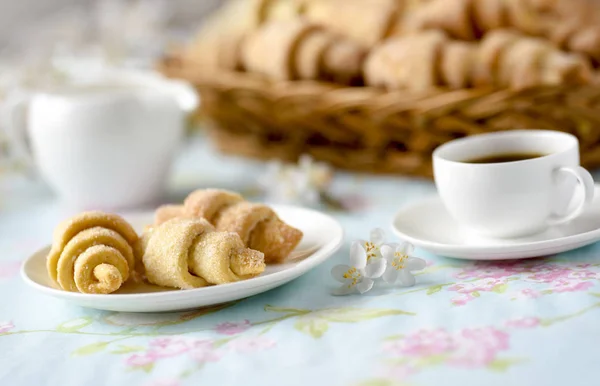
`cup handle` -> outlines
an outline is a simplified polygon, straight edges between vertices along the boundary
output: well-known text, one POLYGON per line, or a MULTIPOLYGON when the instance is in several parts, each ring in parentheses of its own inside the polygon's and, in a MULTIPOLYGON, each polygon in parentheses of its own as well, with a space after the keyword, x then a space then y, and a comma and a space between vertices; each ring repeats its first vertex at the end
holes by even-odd
POLYGON ((549 225, 559 225, 568 222, 581 215, 586 206, 592 203, 594 196, 595 187, 593 177, 587 170, 580 166, 575 167, 562 167, 555 170, 556 173, 564 172, 572 175, 576 177, 579 183, 579 189, 583 189, 583 199, 567 214, 563 216, 551 216, 549 220, 549 225))
POLYGON ((7 131, 7 135, 9 143, 13 148, 17 157, 22 157, 29 171, 33 171, 33 157, 27 139, 27 134, 26 111, 30 99, 29 95, 19 93, 11 96, 5 101, 4 108, 4 120, 7 131))

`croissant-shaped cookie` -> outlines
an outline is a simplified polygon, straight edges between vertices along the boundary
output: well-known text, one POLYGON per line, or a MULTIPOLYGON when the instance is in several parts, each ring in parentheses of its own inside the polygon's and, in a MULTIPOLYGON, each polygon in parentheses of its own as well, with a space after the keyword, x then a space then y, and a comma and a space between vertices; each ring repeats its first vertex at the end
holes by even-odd
POLYGON ((448 39, 441 31, 425 31, 418 34, 389 39, 371 51, 365 63, 365 83, 372 86, 381 86, 393 89, 406 88, 419 91, 433 88, 440 84, 440 80, 438 76, 438 70, 443 48, 448 39))
POLYGON ((546 5, 546 10, 550 9, 550 10, 559 15, 561 19, 579 21, 580 24, 588 26, 600 24, 600 8, 597 0, 530 0, 533 1, 540 2, 546 5))
POLYGON ((577 21, 559 24, 554 28, 550 29, 548 34, 551 40, 560 47, 568 50, 586 55, 592 58, 596 63, 600 63, 600 26, 596 25, 591 25, 582 27, 577 21))
POLYGON ((592 1, 577 0, 448 0, 432 0, 406 15, 402 32, 411 32, 427 29, 442 29, 454 38, 470 40, 480 37, 489 31, 509 27, 526 34, 548 38, 560 48, 591 57, 596 63, 600 63, 600 6, 592 1))
POLYGON ((217 232, 213 226, 205 220, 200 218, 193 219, 175 218, 149 230, 146 239, 143 260, 146 276, 149 282, 157 285, 185 289, 189 289, 201 287, 211 284, 223 284, 246 279, 259 275, 265 270, 264 255, 260 252, 246 248, 238 235, 230 232, 217 232))
POLYGON ((499 70, 500 58, 503 51, 516 42, 521 36, 513 30, 497 30, 486 35, 478 50, 476 60, 473 76, 473 82, 475 86, 489 86, 501 83, 495 78, 499 70))
POLYGON ((589 81, 591 74, 590 62, 581 56, 564 52, 557 49, 544 39, 525 36, 512 31, 502 30, 494 30, 485 35, 480 44, 476 64, 478 79, 475 83, 520 89, 533 86, 567 84, 581 84, 589 81))
POLYGON ((295 55, 301 40, 313 30, 317 28, 315 25, 304 22, 300 20, 295 20, 288 22, 276 22, 268 23, 248 36, 243 44, 242 53, 242 59, 246 69, 249 71, 268 76, 274 79, 281 80, 290 80, 296 78, 295 63, 295 55))
POLYGON ((414 11, 407 15, 404 24, 404 32, 412 32, 430 29, 439 29, 458 39, 471 40, 475 39, 475 27, 472 21, 471 14, 472 4, 473 0, 432 0, 415 9, 414 11))
MULTIPOLYGON (((315 31, 312 33, 308 34, 297 48, 295 64, 296 75, 298 79, 315 80, 319 79, 323 76, 325 62, 324 55, 331 47, 334 42, 330 34, 323 31, 315 31)), ((335 73, 335 69, 331 69, 330 72, 335 73)), ((329 64, 332 60, 328 59, 329 64)))
POLYGON ((400 3, 394 0, 371 0, 367 1, 359 0, 328 0, 310 2, 306 5, 304 16, 310 21, 323 26, 352 40, 359 43, 365 47, 371 47, 389 34, 397 18, 400 3))
POLYGON ((205 67, 232 70, 241 69, 241 44, 246 34, 260 26, 265 20, 265 14, 270 0, 235 0, 227 2, 210 17, 199 29, 193 41, 186 47, 183 57, 184 61, 188 61, 205 67))
POLYGON ((155 225, 161 224, 173 218, 185 217, 184 211, 182 205, 175 205, 169 204, 167 205, 162 205, 155 211, 154 222, 155 225))
POLYGON ((357 83, 361 77, 363 63, 366 56, 366 51, 350 40, 338 39, 333 35, 328 33, 323 32, 322 34, 329 37, 330 43, 323 54, 321 73, 315 79, 330 81, 340 84, 348 85, 352 85, 357 83))
POLYGON ((270 22, 248 35, 243 44, 242 55, 244 66, 248 71, 264 75, 276 80, 292 80, 296 79, 327 80, 348 84, 360 77, 362 64, 365 54, 365 50, 357 44, 301 19, 284 22, 270 22))
POLYGON ((508 24, 508 16, 503 1, 499 0, 475 0, 472 5, 472 20, 476 21, 476 28, 478 32, 488 31, 494 29, 502 28, 508 24))
POLYGON ((484 33, 498 28, 511 27, 528 34, 539 35, 548 29, 554 20, 538 9, 546 6, 522 0, 431 0, 416 8, 413 12, 409 12, 404 15, 404 23, 402 32, 413 32, 428 29, 441 29, 454 38, 466 40, 473 40, 480 37, 484 33))
POLYGON ((479 44, 449 40, 440 31, 425 31, 411 35, 390 39, 372 51, 365 64, 365 78, 367 84, 395 89, 403 88, 421 91, 436 87, 463 88, 471 85, 518 89, 544 85, 571 84, 582 84, 588 81, 591 75, 590 63, 583 57, 560 51, 543 39, 525 36, 510 30, 495 30, 486 34, 479 44))
POLYGON ((216 227, 217 231, 236 232, 247 247, 263 252, 267 263, 277 263, 285 260, 302 239, 302 231, 288 225, 279 219, 273 210, 266 206, 245 201, 242 196, 228 191, 211 189, 193 191, 184 201, 184 205, 179 207, 179 212, 175 211, 172 206, 159 208, 155 219, 158 223, 169 216, 158 215, 160 212, 167 211, 174 217, 199 218, 204 218, 216 227))
POLYGON ((194 65, 199 65, 208 68, 215 68, 227 70, 239 70, 243 67, 240 54, 241 46, 244 36, 241 32, 233 31, 228 31, 221 34, 207 35, 200 38, 186 49, 182 58, 184 62, 188 62, 194 65))
MULTIPOLYGON (((496 0, 505 4, 507 17, 507 26, 511 27, 518 30, 523 33, 533 35, 540 35, 553 24, 554 20, 541 12, 530 1, 516 0, 496 0)), ((477 2, 482 0, 473 0, 477 2)))
POLYGON ((229 70, 238 70, 243 69, 242 56, 242 43, 246 35, 255 30, 268 21, 290 21, 295 19, 304 12, 305 5, 310 0, 229 0, 208 18, 199 29, 194 39, 186 48, 182 60, 198 65, 229 70))
POLYGON ((448 41, 444 47, 442 52, 439 72, 441 77, 441 83, 452 89, 461 89, 471 86, 472 73, 475 60, 475 56, 477 51, 477 45, 469 42, 455 41, 448 41))
POLYGON ((47 269, 50 276, 62 289, 74 292, 106 294, 118 290, 125 281, 132 275, 135 263, 134 248, 138 240, 137 234, 127 222, 117 215, 98 212, 86 212, 64 221, 55 229, 52 247, 47 259, 47 269))

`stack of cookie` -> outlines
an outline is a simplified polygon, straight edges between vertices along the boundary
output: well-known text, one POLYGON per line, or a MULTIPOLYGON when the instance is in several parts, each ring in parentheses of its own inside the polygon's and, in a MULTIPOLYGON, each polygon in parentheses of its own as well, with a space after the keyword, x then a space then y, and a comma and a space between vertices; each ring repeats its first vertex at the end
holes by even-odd
POLYGON ((55 229, 52 247, 47 257, 47 271, 57 287, 66 291, 96 294, 107 294, 117 292, 125 283, 146 281, 159 286, 186 289, 230 283, 249 279, 259 275, 265 270, 266 264, 284 263, 301 240, 304 233, 281 220, 271 208, 265 205, 247 202, 238 194, 223 190, 207 189, 193 192, 186 199, 183 205, 169 205, 158 208, 154 224, 146 228, 140 237, 130 224, 118 215, 96 211, 81 213, 62 222, 55 229))
POLYGON ((578 0, 570 10, 557 0, 433 0, 425 1, 385 0, 232 0, 203 27, 187 50, 186 59, 207 66, 253 73, 275 80, 316 80, 348 85, 364 84, 395 89, 423 90, 437 87, 461 88, 490 86, 500 88, 520 89, 539 85, 576 84, 587 83, 590 78, 590 64, 600 61, 600 27, 594 25, 578 26, 573 15, 580 15, 586 1, 578 0))
POLYGON ((597 24, 600 13, 598 6, 594 7, 593 2, 577 0, 573 1, 539 0, 432 0, 406 17, 403 27, 404 33, 430 29, 442 29, 454 38, 468 40, 478 40, 487 33, 496 29, 511 28, 526 34, 547 38, 560 48, 586 55, 597 61, 600 59, 600 25, 597 24))
POLYGON ((321 80, 328 80, 344 84, 350 84, 361 76, 362 64, 366 51, 358 44, 346 38, 339 36, 317 25, 301 19, 295 19, 288 21, 280 21, 270 22, 247 37, 241 51, 243 64, 247 71, 267 76, 275 80, 291 80, 298 79, 321 80))
POLYGON ((600 2, 596 0, 231 0, 200 29, 193 42, 171 60, 164 61, 163 69, 167 75, 186 79, 196 85, 203 97, 202 112, 211 121, 209 131, 221 151, 253 157, 294 161, 304 154, 338 167, 369 172, 431 176, 431 153, 438 146, 455 138, 492 131, 528 128, 559 130, 576 134, 582 143, 582 163, 589 167, 600 166, 600 86, 600 2))
POLYGON ((525 36, 514 31, 498 29, 488 32, 479 44, 449 39, 444 33, 436 30, 424 31, 413 35, 391 38, 372 51, 365 66, 365 74, 367 84, 395 89, 403 88, 420 91, 442 86, 457 89, 475 86, 493 86, 499 88, 521 89, 541 85, 553 85, 569 83, 583 83, 589 79, 591 72, 589 62, 578 56, 561 51, 542 39, 525 36))

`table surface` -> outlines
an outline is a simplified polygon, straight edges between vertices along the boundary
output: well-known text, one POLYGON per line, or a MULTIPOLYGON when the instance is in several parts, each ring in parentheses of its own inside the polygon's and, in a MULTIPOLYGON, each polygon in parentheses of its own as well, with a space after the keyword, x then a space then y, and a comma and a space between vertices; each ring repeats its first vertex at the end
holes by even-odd
MULTIPOLYGON (((347 262, 350 241, 368 237, 371 228, 381 227, 389 231, 390 218, 399 207, 435 191, 431 182, 394 177, 373 177, 339 173, 334 181, 331 193, 352 209, 345 211, 328 209, 343 225, 347 234, 343 248, 324 264, 286 286, 231 304, 181 313, 142 314, 114 313, 81 308, 38 293, 25 285, 19 276, 20 262, 37 249, 49 243, 53 226, 72 211, 61 206, 42 183, 7 174, 0 181, 0 385, 99 385, 156 386, 195 385, 343 385, 366 386, 488 385, 590 385, 598 382, 600 351, 600 247, 596 245, 544 259, 497 262, 468 262, 439 257, 417 249, 417 254, 427 260, 429 266, 417 276, 416 287, 375 290, 363 296, 336 297, 329 294, 337 286, 328 272, 334 265, 347 262)), ((179 200, 196 187, 218 187, 246 192, 251 190, 264 164, 215 155, 201 138, 189 142, 178 159, 169 186, 169 200, 179 200)))

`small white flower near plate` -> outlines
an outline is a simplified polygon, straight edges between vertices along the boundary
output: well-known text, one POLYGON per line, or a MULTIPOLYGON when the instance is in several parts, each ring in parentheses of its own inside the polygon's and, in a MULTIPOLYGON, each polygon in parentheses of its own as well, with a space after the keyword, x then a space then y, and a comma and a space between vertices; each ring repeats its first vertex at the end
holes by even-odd
POLYGON ((376 228, 370 231, 370 241, 356 240, 351 244, 349 258, 350 265, 342 264, 334 266, 331 271, 332 278, 343 284, 333 291, 333 295, 349 295, 357 292, 363 294, 371 290, 374 286, 376 280, 381 279, 389 284, 394 284, 398 278, 404 287, 413 286, 416 281, 411 271, 424 269, 426 265, 425 260, 411 256, 414 248, 411 244, 405 242, 401 244, 393 243, 385 243, 385 232, 380 228, 376 228))
POLYGON ((600 241, 600 185, 596 184, 593 202, 586 208, 583 214, 568 223, 548 228, 545 232, 531 236, 511 239, 496 239, 481 237, 471 232, 456 222, 446 209, 441 200, 437 195, 418 201, 402 208, 393 218, 392 229, 396 236, 425 250, 438 255, 463 259, 492 260, 529 258, 552 255, 582 247, 600 241))
POLYGON ((382 278, 386 282, 393 285, 399 279, 402 285, 406 287, 415 286, 416 280, 412 272, 422 270, 426 267, 426 261, 420 258, 413 256, 414 246, 409 243, 405 242, 401 244, 393 244, 383 245, 381 248, 381 253, 383 257, 387 262, 387 266, 382 278))
MULTIPOLYGON (((22 268, 21 274, 26 283, 42 293, 66 300, 76 305, 103 310, 127 312, 156 312, 185 310, 214 305, 246 298, 269 290, 290 282, 324 262, 339 249, 343 241, 343 230, 339 222, 330 216, 313 210, 298 207, 279 205, 272 206, 282 220, 299 229, 304 233, 303 240, 286 263, 277 265, 269 265, 263 274, 255 278, 238 282, 189 290, 180 290, 164 288, 147 284, 127 283, 114 294, 87 294, 65 291, 57 288, 46 271, 46 257, 50 247, 40 250, 27 259, 22 268)), ((123 216, 140 232, 148 224, 153 222, 154 212, 146 212, 123 216)))
POLYGON ((363 247, 361 241, 355 241, 351 244, 349 260, 351 265, 342 264, 334 266, 331 271, 332 277, 343 284, 333 291, 333 295, 348 295, 357 292, 363 294, 371 290, 375 284, 374 279, 381 277, 385 270, 386 266, 386 261, 379 257, 374 257, 370 259, 368 253, 363 247))

